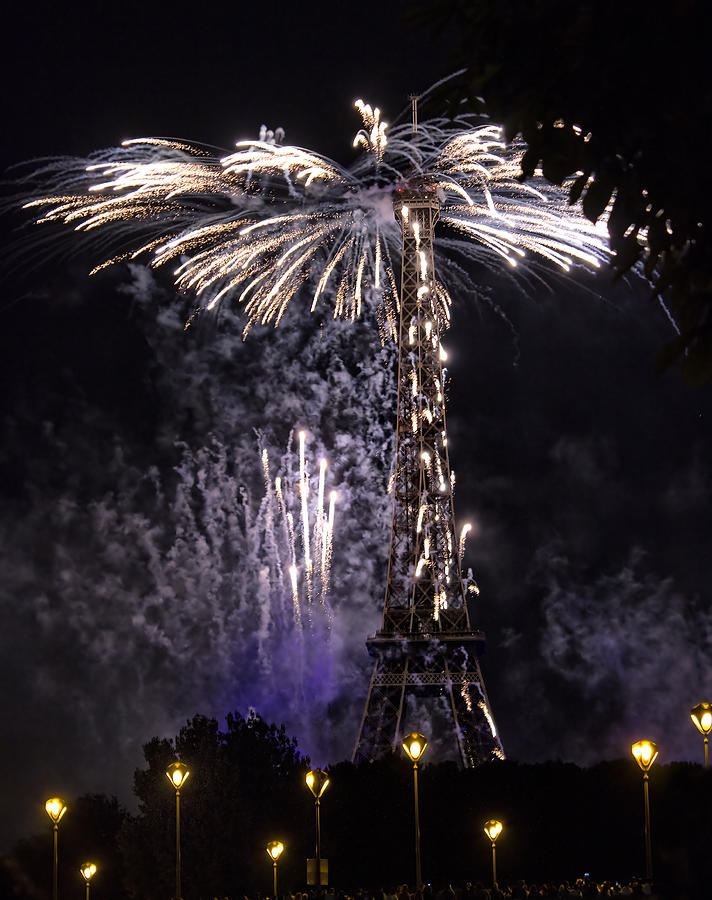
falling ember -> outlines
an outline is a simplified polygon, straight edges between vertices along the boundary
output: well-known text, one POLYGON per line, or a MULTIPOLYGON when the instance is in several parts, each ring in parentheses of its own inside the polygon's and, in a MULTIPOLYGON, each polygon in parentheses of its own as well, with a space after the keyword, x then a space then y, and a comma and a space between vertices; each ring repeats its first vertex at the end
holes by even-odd
POLYGON ((491 731, 493 737, 497 737, 496 727, 487 704, 483 699, 478 702, 478 707, 480 708, 484 715, 487 721, 491 731))
POLYGON ((462 526, 460 537, 458 555, 461 562, 464 556, 465 544, 467 536, 470 532, 472 528, 471 524, 467 523, 462 526))
POLYGON ((421 504, 419 508, 418 518, 417 523, 417 533, 420 533, 422 530, 423 517, 427 510, 427 504, 421 504))
POLYGON ((318 535, 322 532, 324 515, 323 509, 324 503, 324 484, 327 465, 326 459, 321 458, 319 468, 319 476, 317 502, 317 509, 315 530, 318 541, 318 535))
POLYGON ((328 526, 327 530, 330 537, 330 541, 333 535, 335 508, 336 501, 338 496, 336 491, 330 491, 330 500, 328 520, 328 526))
MULTIPOLYGON (((330 579, 333 539, 333 532, 335 512, 335 506, 338 494, 334 491, 330 491, 329 508, 328 516, 322 539, 322 602, 325 602, 326 592, 330 579)), ((329 605, 327 608, 331 618, 331 608, 329 605)))
POLYGON ((298 579, 298 570, 295 564, 289 567, 289 572, 292 589, 292 596, 296 614, 299 620, 301 619, 301 613, 299 600, 298 579))

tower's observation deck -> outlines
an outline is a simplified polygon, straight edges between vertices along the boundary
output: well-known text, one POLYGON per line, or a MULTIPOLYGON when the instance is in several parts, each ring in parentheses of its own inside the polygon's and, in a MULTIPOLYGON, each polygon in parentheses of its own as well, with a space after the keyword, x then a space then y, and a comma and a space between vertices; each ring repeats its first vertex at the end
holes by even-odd
POLYGON ((400 302, 398 391, 392 527, 382 629, 366 641, 374 663, 365 710, 353 758, 375 758, 396 747, 401 735, 408 694, 436 694, 447 696, 460 758, 466 767, 503 755, 491 715, 477 656, 484 647, 484 634, 471 628, 461 573, 461 547, 454 527, 453 478, 449 464, 443 369, 444 353, 440 341, 448 311, 434 275, 433 231, 440 212, 437 193, 430 185, 414 182, 394 193, 394 212, 403 234, 400 302))

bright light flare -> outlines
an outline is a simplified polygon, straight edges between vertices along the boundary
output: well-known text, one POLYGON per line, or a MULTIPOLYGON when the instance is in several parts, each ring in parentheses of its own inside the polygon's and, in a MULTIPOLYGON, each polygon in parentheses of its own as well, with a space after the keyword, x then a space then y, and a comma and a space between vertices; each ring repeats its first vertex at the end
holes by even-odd
POLYGON ((58 824, 61 819, 66 812, 67 808, 63 801, 59 798, 55 797, 46 801, 45 808, 48 815, 54 824, 58 824))
POLYGON ((485 833, 492 843, 495 843, 502 831, 503 827, 502 823, 497 820, 490 820, 485 823, 484 828, 485 833))
POLYGON ((642 740, 632 744, 631 751, 640 768, 645 772, 649 770, 657 758, 658 754, 657 746, 654 742, 647 740, 642 740))

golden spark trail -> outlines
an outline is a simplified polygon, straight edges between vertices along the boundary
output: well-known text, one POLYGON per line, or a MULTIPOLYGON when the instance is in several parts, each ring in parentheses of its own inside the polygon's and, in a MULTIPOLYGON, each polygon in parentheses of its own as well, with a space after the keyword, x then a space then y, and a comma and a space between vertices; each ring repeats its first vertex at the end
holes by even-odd
POLYGON ((458 552, 458 556, 461 562, 464 556, 466 538, 472 528, 471 524, 467 523, 462 526, 460 537, 458 552))
MULTIPOLYGON (((24 205, 40 223, 63 223, 74 228, 78 238, 104 255, 93 271, 120 260, 148 256, 154 267, 177 263, 174 275, 177 288, 194 293, 207 311, 231 296, 246 314, 245 336, 255 324, 278 323, 295 296, 312 290, 312 311, 327 291, 335 316, 359 317, 367 291, 374 293, 384 308, 383 335, 392 335, 400 301, 391 259, 400 259, 401 234, 392 214, 392 194, 414 176, 438 191, 442 216, 434 239, 440 281, 422 285, 435 293, 444 318, 449 320, 450 282, 458 287, 469 264, 494 268, 503 262, 515 277, 525 279, 540 266, 552 264, 565 273, 578 265, 596 268, 608 258, 607 236, 567 203, 567 187, 548 186, 539 175, 526 185, 518 183, 522 146, 504 144, 500 128, 467 115, 421 121, 415 135, 408 125, 387 126, 378 108, 359 100, 356 105, 363 123, 353 142, 361 152, 348 168, 313 151, 262 140, 240 141, 233 152, 218 157, 210 148, 184 141, 154 138, 134 139, 85 159, 48 159, 18 181, 27 198, 24 205)), ((416 223, 414 229, 422 282, 431 278, 416 223)), ((409 221, 409 208, 402 206, 402 216, 409 221)))

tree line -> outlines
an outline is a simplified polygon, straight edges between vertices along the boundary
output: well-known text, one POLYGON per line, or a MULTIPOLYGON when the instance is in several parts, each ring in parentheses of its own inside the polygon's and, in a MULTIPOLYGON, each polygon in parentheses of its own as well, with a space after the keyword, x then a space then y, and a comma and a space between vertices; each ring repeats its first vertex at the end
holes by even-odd
MULTIPOLYGON (((174 894, 175 796, 164 772, 179 757, 192 773, 181 792, 181 826, 183 853, 182 893, 185 899, 271 895, 271 865, 264 848, 275 837, 286 845, 278 866, 280 889, 288 893, 305 888, 306 858, 315 855, 314 801, 303 780, 310 763, 287 732, 252 713, 228 715, 224 731, 215 719, 197 715, 172 739, 154 738, 144 746, 146 766, 134 774, 137 811, 129 813, 115 798, 92 794, 68 802, 69 809, 60 826, 60 900, 79 898, 84 886, 77 867, 88 858, 100 867, 91 889, 96 900, 169 900, 174 894)), ((465 771, 450 762, 423 764, 419 780, 423 878, 434 887, 490 880, 490 845, 481 828, 493 816, 505 824, 497 845, 498 874, 504 884, 521 878, 536 882, 572 880, 589 872, 593 878, 623 881, 644 871, 643 801, 640 771, 632 758, 602 763, 585 769, 570 763, 521 764, 513 761, 495 762, 465 771)), ((322 855, 329 860, 330 884, 353 889, 359 886, 391 888, 403 882, 413 883, 413 790, 411 764, 402 753, 371 763, 329 765, 330 784, 322 799, 322 855)), ((656 882, 669 888, 671 897, 705 897, 703 879, 712 833, 712 776, 698 764, 672 763, 654 768, 651 774, 652 835, 656 882)), ((1 862, 0 895, 18 900, 44 900, 51 894, 51 829, 20 841, 1 862)))

